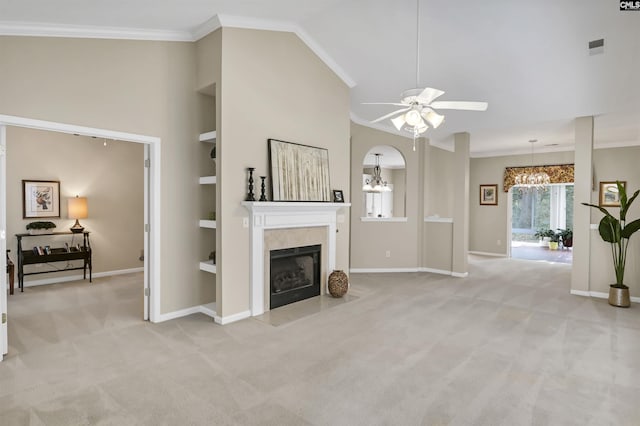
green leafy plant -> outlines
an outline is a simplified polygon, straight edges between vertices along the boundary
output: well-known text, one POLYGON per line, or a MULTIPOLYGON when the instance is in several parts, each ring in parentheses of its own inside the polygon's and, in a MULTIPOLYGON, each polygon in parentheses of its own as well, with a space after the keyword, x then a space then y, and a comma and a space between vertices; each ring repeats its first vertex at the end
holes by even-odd
POLYGON ((553 232, 551 236, 550 237, 550 241, 552 242, 556 242, 556 243, 560 241, 561 234, 559 233, 553 232))
POLYGON ((559 227, 558 232, 558 234, 562 237, 563 245, 566 247, 572 247, 573 237, 573 232, 570 228, 564 229, 560 229, 559 227))
POLYGON ((35 230, 40 229, 51 229, 56 227, 56 224, 52 222, 48 221, 37 221, 35 222, 31 222, 26 225, 26 229, 28 230, 33 229, 35 230))
POLYGON ((555 233, 554 231, 550 229, 549 229, 542 228, 538 229, 534 235, 535 235, 535 237, 542 239, 542 238, 547 237, 551 238, 552 237, 556 234, 555 233))
POLYGON ((640 229, 640 218, 626 224, 626 217, 628 210, 639 194, 640 190, 638 190, 628 199, 625 188, 620 181, 616 181, 620 201, 619 218, 615 217, 604 208, 600 206, 587 203, 580 204, 598 209, 605 215, 601 220, 598 228, 601 238, 606 242, 611 243, 611 248, 616 279, 616 284, 612 286, 625 289, 628 288, 623 282, 626 262, 628 245, 630 237, 640 229))

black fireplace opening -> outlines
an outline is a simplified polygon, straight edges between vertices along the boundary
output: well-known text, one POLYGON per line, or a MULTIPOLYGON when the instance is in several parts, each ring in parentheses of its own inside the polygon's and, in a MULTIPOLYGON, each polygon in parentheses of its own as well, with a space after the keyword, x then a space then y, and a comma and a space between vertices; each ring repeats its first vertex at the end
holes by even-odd
POLYGON ((272 309, 295 302, 320 295, 321 245, 308 246, 275 250, 270 250, 270 308, 272 309))

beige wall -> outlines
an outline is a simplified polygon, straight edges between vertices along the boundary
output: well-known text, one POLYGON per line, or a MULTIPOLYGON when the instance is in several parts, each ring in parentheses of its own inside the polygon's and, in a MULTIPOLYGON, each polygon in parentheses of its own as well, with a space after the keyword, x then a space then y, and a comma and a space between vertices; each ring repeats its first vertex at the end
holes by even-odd
MULTIPOLYGON (((89 218, 81 220, 81 224, 89 231, 93 252, 92 260, 94 273, 139 268, 144 265, 139 259, 144 246, 144 224, 143 145, 109 140, 105 148, 101 139, 12 127, 7 130, 7 190, 7 222, 8 246, 16 256, 16 240, 13 234, 26 232, 25 225, 36 220, 53 221, 57 226, 54 231, 65 232, 75 222, 67 217, 67 199, 76 195, 85 196, 88 200, 89 218), (56 180, 60 182, 60 218, 32 219, 22 219, 22 179, 27 180, 56 180)), ((62 247, 65 242, 71 243, 71 236, 58 237, 29 237, 23 239, 23 249, 28 249, 36 245, 62 247)), ((77 275, 79 270, 52 274, 25 277, 25 282, 67 275, 77 275)), ((47 266, 35 267, 30 265, 29 271, 54 270, 47 266)), ((55 263, 56 268, 64 268, 64 263, 55 263)), ((82 243, 82 239, 76 236, 74 241, 82 243)))
MULTIPOLYGON (((599 149, 594 151, 593 156, 596 188, 591 197, 591 203, 598 204, 599 194, 599 181, 627 181, 627 192, 630 197, 635 191, 640 189, 640 169, 637 164, 640 157, 640 146, 623 148, 599 149)), ((610 248, 610 244, 603 242, 597 230, 591 230, 590 277, 590 291, 608 293, 610 284, 615 283, 615 276, 610 248)), ((631 296, 640 298, 640 231, 632 236, 629 246, 625 274, 625 284, 629 286, 631 296)), ((640 199, 636 199, 627 215, 627 223, 640 218, 640 199)), ((591 224, 599 224, 603 214, 592 208, 591 219, 591 224)), ((608 208, 611 214, 618 218, 619 208, 608 208)), ((583 206, 576 206, 576 208, 588 208, 583 206)), ((580 203, 583 200, 575 200, 580 203)))
POLYGON ((426 179, 425 216, 436 216, 450 218, 453 216, 454 184, 453 174, 454 164, 454 153, 436 147, 430 146, 428 156, 428 162, 425 162, 427 169, 425 172, 426 179))
MULTIPOLYGON (((194 43, 25 37, 5 37, 0 37, 0 114, 4 114, 155 136, 162 138, 161 213, 162 226, 161 237, 162 251, 160 259, 161 276, 162 314, 200 304, 214 298, 212 283, 203 282, 197 266, 201 248, 193 242, 200 238, 200 229, 196 226, 200 215, 197 165, 201 152, 197 139, 198 129, 194 43)), ((8 164, 12 161, 9 153, 8 164)))
MULTIPOLYGON (((219 315, 227 316, 247 311, 249 306, 249 230, 241 225, 248 212, 240 204, 246 195, 247 167, 256 167, 255 176, 269 175, 268 164, 267 139, 272 138, 325 148, 329 151, 330 179, 332 188, 343 190, 347 203, 351 199, 349 190, 350 172, 349 131, 349 89, 296 35, 289 33, 223 28, 221 74, 219 85, 218 158, 218 188, 219 194, 218 213, 223 223, 217 234, 219 250, 218 271, 221 293, 217 300, 219 315)), ((336 269, 349 269, 349 222, 338 223, 336 269)), ((348 208, 338 213, 348 217, 348 208)))
POLYGON ((351 269, 392 268, 415 268, 419 266, 420 243, 418 229, 419 223, 422 219, 419 207, 422 200, 419 189, 419 159, 422 154, 422 144, 417 152, 412 152, 412 140, 352 123, 351 128, 351 169, 353 173, 351 183, 352 198, 351 219, 351 269), (361 217, 364 210, 362 192, 362 164, 366 154, 371 148, 380 145, 391 145, 403 154, 406 164, 406 212, 407 222, 362 222, 361 217), (386 258, 386 251, 390 251, 391 256, 386 258))
MULTIPOLYGON (((526 155, 479 158, 472 158, 470 166, 470 192, 469 196, 470 210, 469 239, 469 251, 489 253, 507 255, 507 242, 510 237, 507 231, 507 221, 508 193, 504 192, 503 178, 505 167, 514 167, 531 165, 531 155, 526 155), (480 184, 498 184, 498 206, 479 206, 479 188, 480 184)), ((535 165, 566 164, 573 163, 574 152, 535 154, 535 165)))

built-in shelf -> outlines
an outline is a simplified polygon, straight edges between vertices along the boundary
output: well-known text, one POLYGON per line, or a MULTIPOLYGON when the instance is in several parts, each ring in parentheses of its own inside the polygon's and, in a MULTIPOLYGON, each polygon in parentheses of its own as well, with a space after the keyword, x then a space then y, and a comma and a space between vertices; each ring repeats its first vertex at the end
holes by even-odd
POLYGON ((216 130, 200 134, 199 139, 199 141, 204 142, 209 142, 214 143, 216 140, 216 130))
POLYGON ((199 178, 199 183, 202 184, 216 184, 217 178, 216 180, 216 176, 204 176, 199 178))
POLYGON ((216 227, 216 221, 214 220, 200 220, 199 222, 199 226, 203 228, 208 228, 215 229, 216 227))
POLYGON ((209 261, 204 261, 200 262, 200 270, 214 274, 216 273, 216 266, 213 262, 213 260, 207 260, 209 261))

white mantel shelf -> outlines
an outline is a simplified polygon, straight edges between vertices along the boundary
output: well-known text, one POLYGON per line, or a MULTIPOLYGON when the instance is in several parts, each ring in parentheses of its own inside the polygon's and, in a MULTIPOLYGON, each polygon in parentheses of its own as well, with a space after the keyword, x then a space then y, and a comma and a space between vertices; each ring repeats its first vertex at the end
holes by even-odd
POLYGON ((253 201, 245 201, 241 203, 245 208, 251 212, 285 212, 330 211, 336 211, 341 208, 346 207, 351 207, 350 203, 317 202, 279 202, 269 201, 265 202, 253 201))
POLYGON ((344 221, 344 216, 338 219, 338 210, 346 207, 350 207, 351 203, 309 202, 261 202, 246 201, 241 203, 249 212, 250 244, 250 263, 251 267, 250 276, 250 299, 251 315, 256 316, 264 313, 264 273, 265 269, 264 260, 264 231, 268 229, 277 229, 315 227, 328 227, 327 244, 328 257, 326 266, 328 275, 335 268, 336 256, 336 238, 337 220, 344 221))

